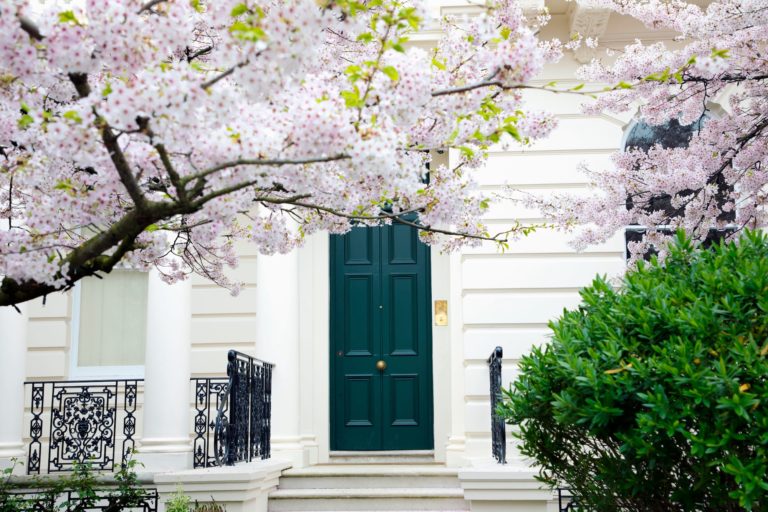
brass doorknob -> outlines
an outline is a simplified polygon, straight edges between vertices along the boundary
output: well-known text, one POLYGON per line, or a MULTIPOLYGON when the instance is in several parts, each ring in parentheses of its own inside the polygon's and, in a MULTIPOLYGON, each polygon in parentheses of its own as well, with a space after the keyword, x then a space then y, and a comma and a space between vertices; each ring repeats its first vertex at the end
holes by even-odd
POLYGON ((387 367, 387 365, 385 361, 383 360, 379 360, 376 364, 376 368, 380 371, 384 371, 387 367))

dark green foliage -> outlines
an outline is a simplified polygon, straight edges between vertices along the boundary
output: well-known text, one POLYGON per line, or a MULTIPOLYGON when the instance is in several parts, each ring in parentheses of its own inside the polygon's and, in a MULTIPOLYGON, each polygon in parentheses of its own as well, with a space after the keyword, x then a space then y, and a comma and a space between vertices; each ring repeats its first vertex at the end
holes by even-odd
POLYGON ((103 477, 100 481, 92 471, 89 464, 77 464, 71 473, 56 477, 14 477, 13 471, 18 462, 3 471, 0 480, 0 512, 83 512, 89 510, 100 510, 104 512, 117 512, 125 510, 138 510, 150 497, 149 493, 140 486, 135 470, 137 463, 133 458, 124 465, 119 467, 110 485, 105 485, 103 477))
POLYGON ((569 486, 588 511, 719 511, 768 510, 768 253, 768 239, 759 233, 744 233, 737 244, 722 245, 709 250, 698 250, 680 234, 664 265, 654 261, 628 273, 618 291, 599 278, 582 291, 583 305, 551 323, 553 341, 533 351, 521 361, 521 376, 507 392, 501 411, 509 423, 518 426, 523 452, 541 466, 541 476, 548 484, 569 486))

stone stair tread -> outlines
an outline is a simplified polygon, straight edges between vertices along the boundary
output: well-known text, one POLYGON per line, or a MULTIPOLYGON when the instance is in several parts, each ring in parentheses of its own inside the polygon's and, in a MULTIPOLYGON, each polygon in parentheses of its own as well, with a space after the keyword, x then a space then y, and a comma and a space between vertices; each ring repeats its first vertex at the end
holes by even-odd
POLYGON ((269 494, 269 499, 340 499, 373 498, 383 499, 392 498, 429 498, 436 499, 445 498, 450 499, 463 498, 463 490, 459 488, 350 488, 316 489, 278 489, 269 494))
POLYGON ((361 464, 329 464, 312 466, 296 469, 289 469, 282 474, 287 477, 349 476, 360 477, 412 476, 458 476, 458 470, 454 468, 448 468, 439 464, 421 464, 417 465, 409 464, 395 464, 387 465, 373 464, 369 465, 361 464))

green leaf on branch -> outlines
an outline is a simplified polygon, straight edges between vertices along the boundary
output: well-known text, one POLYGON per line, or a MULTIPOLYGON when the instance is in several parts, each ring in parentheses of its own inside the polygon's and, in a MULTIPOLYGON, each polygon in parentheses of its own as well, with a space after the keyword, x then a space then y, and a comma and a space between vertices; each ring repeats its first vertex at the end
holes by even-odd
POLYGON ((82 123, 82 119, 76 110, 70 110, 65 112, 62 115, 63 118, 70 120, 78 124, 82 123))
POLYGON ((236 5, 231 9, 230 16, 234 18, 242 15, 248 12, 249 11, 248 7, 245 3, 241 3, 236 5))
POLYGON ((390 78, 393 82, 397 82, 399 79, 399 74, 397 70, 392 66, 385 66, 382 70, 382 72, 390 78))
POLYGON ((58 13, 58 19, 59 23, 77 25, 81 25, 81 23, 76 16, 72 10, 68 10, 58 13))

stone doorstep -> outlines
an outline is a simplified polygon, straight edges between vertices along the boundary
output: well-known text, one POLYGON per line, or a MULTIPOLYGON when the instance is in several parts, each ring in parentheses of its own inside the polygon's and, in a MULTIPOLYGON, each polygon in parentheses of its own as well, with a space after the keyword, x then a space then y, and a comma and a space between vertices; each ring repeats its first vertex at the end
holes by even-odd
POLYGON ((458 475, 458 468, 450 468, 438 463, 430 464, 343 464, 334 463, 332 464, 324 464, 286 470, 282 475, 286 477, 376 477, 401 476, 444 476, 449 477, 458 475))
POLYGON ((377 499, 400 498, 417 499, 422 498, 431 499, 454 498, 463 498, 463 493, 461 489, 443 488, 346 488, 342 489, 279 489, 270 493, 270 499, 349 499, 364 498, 377 499))

